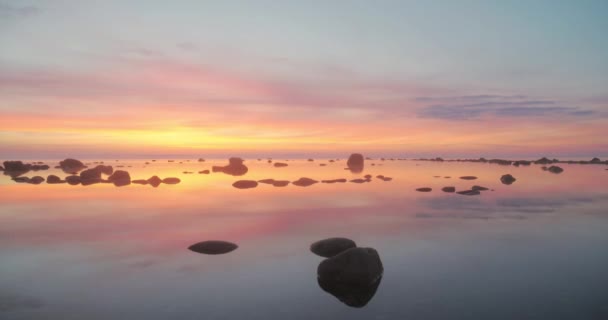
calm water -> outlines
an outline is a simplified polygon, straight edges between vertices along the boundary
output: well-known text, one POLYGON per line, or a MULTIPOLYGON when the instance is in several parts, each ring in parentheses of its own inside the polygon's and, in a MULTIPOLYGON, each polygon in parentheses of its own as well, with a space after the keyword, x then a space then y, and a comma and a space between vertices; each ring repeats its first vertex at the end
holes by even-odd
MULTIPOLYGON (((539 166, 515 167, 470 163, 441 163, 406 161, 373 161, 383 166, 369 166, 359 175, 343 170, 345 160, 321 167, 317 161, 291 160, 287 168, 275 168, 264 161, 246 160, 250 172, 242 178, 218 173, 203 176, 196 172, 228 161, 169 163, 163 160, 144 166, 145 160, 105 161, 129 172, 133 179, 174 176, 183 180, 177 185, 115 187, 107 184, 87 186, 18 184, 0 175, 0 319, 608 319, 608 171, 601 165, 561 165, 566 171, 558 175, 542 171, 539 166), (364 308, 351 308, 318 287, 316 269, 322 259, 309 251, 310 242, 333 236, 347 237, 378 251, 385 268, 383 279, 373 299, 364 308), (312 179, 353 178, 367 174, 393 176, 391 183, 373 179, 371 183, 318 184, 308 187, 259 185, 256 189, 240 190, 230 186, 236 179, 312 179), (236 251, 217 257, 188 252, 187 246, 208 239, 228 240, 240 245, 236 251), (440 192, 441 187, 454 186, 461 190, 477 184, 494 189, 472 197, 440 192), (499 183, 501 174, 512 173, 518 180, 510 187, 499 183), (479 176, 475 181, 459 180, 462 175, 479 176), (433 187, 430 193, 415 192, 418 187, 433 187)), ((54 169, 36 173, 43 176, 59 172, 54 169)))

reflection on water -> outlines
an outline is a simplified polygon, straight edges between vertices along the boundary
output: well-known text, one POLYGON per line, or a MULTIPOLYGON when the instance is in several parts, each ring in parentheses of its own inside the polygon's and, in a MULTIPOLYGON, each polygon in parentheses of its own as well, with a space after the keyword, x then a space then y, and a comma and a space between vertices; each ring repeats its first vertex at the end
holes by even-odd
MULTIPOLYGON (((5 319, 312 319, 368 319, 372 318, 399 319, 607 319, 608 291, 602 279, 608 278, 608 215, 608 172, 603 165, 560 164, 560 175, 541 170, 541 164, 511 166, 483 163, 369 160, 361 173, 345 170, 346 160, 327 159, 291 159, 281 169, 266 161, 244 160, 247 172, 241 176, 212 171, 213 166, 226 167, 226 159, 139 160, 103 161, 128 173, 133 180, 147 180, 150 185, 132 183, 118 188, 109 182, 87 185, 15 183, 10 175, 0 175, 0 318, 5 319), (338 235, 379 251, 386 271, 373 285, 355 287, 314 278, 320 261, 306 250, 309 243, 338 235), (185 248, 204 239, 223 239, 239 245, 238 250, 215 256, 195 254, 185 248), (459 195, 452 191, 473 190, 474 185, 489 188, 472 197, 459 195), (238 180, 257 181, 256 188, 238 189, 231 186, 238 180), (517 181, 509 186, 502 183, 501 176, 511 174, 517 181), (161 182, 169 176, 181 180, 172 186, 161 182), (340 303, 320 290, 319 286, 347 304, 340 303), (301 179, 306 188, 290 183, 301 179), (364 183, 349 183, 354 179, 371 180, 364 183), (421 187, 430 188, 430 192, 415 192, 421 187), (183 174, 209 170, 209 174, 183 174), (475 180, 456 179, 473 175, 475 180), (392 177, 389 183, 377 177, 392 177)), ((56 161, 43 161, 51 168, 26 175, 68 179, 56 161)), ((90 169, 99 165, 100 160, 84 162, 90 169)))

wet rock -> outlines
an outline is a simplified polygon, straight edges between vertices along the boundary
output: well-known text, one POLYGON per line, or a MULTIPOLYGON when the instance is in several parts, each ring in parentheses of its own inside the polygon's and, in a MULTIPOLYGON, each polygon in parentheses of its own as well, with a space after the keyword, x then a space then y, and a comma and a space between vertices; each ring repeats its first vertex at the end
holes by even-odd
POLYGON ((116 170, 107 180, 113 183, 117 187, 129 185, 131 182, 131 178, 129 172, 120 170, 116 170))
POLYGON ((248 171, 248 167, 243 164, 244 160, 240 158, 234 157, 233 157, 229 159, 229 164, 226 166, 213 166, 212 169, 213 172, 223 172, 223 173, 235 176, 240 176, 246 174, 248 171))
POLYGON ((47 184, 57 184, 66 183, 66 181, 61 179, 61 178, 55 175, 49 175, 46 180, 47 182, 47 184))
POLYGON ((232 186, 238 189, 245 189, 254 188, 258 186, 258 182, 253 180, 240 180, 233 183, 232 186))
POLYGON ((147 180, 150 185, 156 188, 157 187, 162 183, 162 180, 157 176, 153 176, 147 180))
POLYGON ((324 282, 339 283, 353 285, 369 286, 374 284, 382 277, 384 269, 379 256, 376 250, 372 248, 359 248, 355 247, 346 250, 336 255, 321 262, 317 269, 317 275, 319 280, 324 282))
POLYGON ((304 187, 305 187, 318 183, 316 180, 304 177, 301 178, 291 183, 295 185, 297 186, 304 187))
POLYGON ((169 177, 162 180, 162 183, 166 184, 170 184, 171 185, 180 183, 182 181, 178 178, 174 177, 169 177))
POLYGON ((561 167, 557 166, 551 166, 546 170, 552 173, 557 174, 562 173, 564 171, 561 167))
POLYGON ((149 182, 146 180, 142 179, 136 179, 138 180, 133 180, 130 182, 134 184, 147 185, 149 182))
POLYGON ((356 247, 356 243, 352 240, 347 238, 338 237, 334 237, 321 240, 313 243, 310 247, 310 251, 322 257, 328 258, 332 257, 348 249, 356 247))
POLYGON ((478 178, 475 176, 461 176, 460 179, 465 180, 474 180, 478 178))
POLYGON ((350 155, 347 161, 347 166, 349 170, 356 173, 361 172, 363 171, 364 167, 364 159, 363 155, 358 153, 355 153, 350 155))
POLYGON ((501 175, 500 182, 506 185, 510 185, 516 181, 516 177, 515 179, 511 174, 506 174, 502 176, 501 175))
POLYGON ((421 192, 431 192, 432 190, 432 188, 428 187, 424 187, 420 188, 417 188, 416 191, 421 192))
POLYGON ((239 247, 235 244, 230 242, 214 240, 206 241, 201 242, 191 245, 188 249, 194 252, 205 254, 213 255, 224 254, 231 252, 239 247))
POLYGON ((197 172, 200 174, 210 174, 210 170, 206 170, 208 169, 197 172))
POLYGON ((59 162, 59 164, 61 168, 65 173, 74 174, 75 174, 86 168, 86 166, 80 161, 75 159, 69 158, 68 158, 59 162))
POLYGON ((455 187, 451 186, 447 186, 449 187, 444 187, 443 186, 442 191, 448 193, 452 193, 456 191, 455 187))
POLYGON ((482 186, 475 185, 470 189, 480 191, 486 191, 490 189, 482 186))
POLYGON ((81 183, 81 179, 80 176, 74 175, 70 176, 67 176, 65 179, 66 182, 71 185, 78 185, 81 183))
POLYGON ((288 164, 280 162, 275 162, 273 165, 273 166, 278 168, 283 167, 287 167, 288 165, 288 164))
POLYGON ((461 191, 457 192, 457 194, 471 196, 476 195, 480 195, 480 191, 476 190, 464 190, 466 191, 461 191))
POLYGON ((342 179, 337 179, 323 180, 320 182, 325 183, 330 183, 328 184, 337 183, 346 183, 347 181, 347 179, 346 179, 340 178, 342 179))

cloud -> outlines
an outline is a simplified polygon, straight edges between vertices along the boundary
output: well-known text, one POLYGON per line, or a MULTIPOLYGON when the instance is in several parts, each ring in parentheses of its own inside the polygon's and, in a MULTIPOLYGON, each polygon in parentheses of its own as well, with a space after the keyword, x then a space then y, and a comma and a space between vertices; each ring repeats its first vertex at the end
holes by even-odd
POLYGON ((2 3, 0 3, 0 19, 5 18, 15 18, 24 17, 39 13, 40 9, 34 6, 14 6, 2 3))
POLYGON ((417 113, 418 117, 423 118, 429 118, 445 120, 472 120, 484 117, 510 117, 514 118, 535 117, 552 117, 556 116, 577 117, 587 117, 596 115, 597 111, 585 109, 579 107, 563 106, 559 101, 551 100, 534 99, 523 95, 470 95, 466 96, 446 97, 418 97, 414 101, 432 103, 419 109, 417 113))

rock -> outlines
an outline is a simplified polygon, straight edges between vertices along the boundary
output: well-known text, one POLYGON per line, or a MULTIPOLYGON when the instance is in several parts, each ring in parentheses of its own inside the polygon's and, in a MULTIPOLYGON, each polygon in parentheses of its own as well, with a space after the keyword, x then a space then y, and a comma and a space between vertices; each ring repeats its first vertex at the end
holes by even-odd
POLYGON ((601 163, 601 160, 599 158, 595 157, 589 162, 595 164, 601 163))
POLYGON ((311 162, 315 161, 313 160, 315 159, 309 159, 306 161, 311 162))
POLYGON ((461 176, 460 179, 467 180, 474 180, 478 178, 475 176, 461 176))
POLYGON ((368 174, 364 176, 365 179, 370 180, 372 177, 372 175, 368 174))
POLYGON ((233 157, 229 159, 229 164, 226 166, 213 166, 212 169, 213 172, 223 172, 223 173, 235 176, 240 176, 245 174, 248 172, 248 168, 243 164, 244 160, 240 158, 233 157))
POLYGON ((162 180, 162 183, 166 184, 170 184, 171 185, 180 183, 182 181, 178 178, 173 177, 169 177, 162 180))
POLYGON ((333 238, 329 238, 315 242, 310 246, 310 251, 322 257, 328 258, 336 255, 348 249, 356 247, 356 243, 350 239, 339 237, 335 237, 333 238))
POLYGON ((183 174, 193 174, 193 172, 189 171, 183 171, 183 174))
POLYGON ((25 177, 17 176, 18 177, 13 177, 12 180, 18 183, 27 183, 31 180, 30 179, 29 177, 25 177))
POLYGON ((59 162, 59 164, 61 168, 65 173, 74 174, 75 174, 86 168, 86 167, 81 161, 74 159, 68 158, 59 162))
POLYGON ((285 180, 276 180, 271 184, 275 187, 283 187, 287 186, 290 182, 291 181, 285 180))
POLYGON ((320 163, 319 166, 326 166, 328 165, 324 163, 320 163))
POLYGON ((384 181, 391 181, 392 179, 391 177, 387 177, 383 175, 377 175, 376 178, 384 181))
POLYGON ((442 188, 442 191, 447 193, 451 193, 455 192, 455 187, 451 186, 446 187, 442 188))
POLYGON ((65 179, 66 182, 71 185, 77 185, 81 183, 81 179, 80 176, 73 175, 71 176, 67 176, 65 179))
POLYGON ((374 296, 381 282, 382 275, 377 281, 369 285, 365 285, 346 283, 333 280, 323 279, 318 277, 317 279, 320 288, 326 292, 334 296, 339 300, 348 306, 356 308, 361 308, 367 305, 374 296))
POLYGON ((215 255, 228 253, 238 248, 236 244, 230 242, 214 240, 205 241, 194 244, 187 248, 192 251, 203 254, 215 255))
POLYGON ((461 191, 457 192, 457 194, 471 196, 476 195, 480 195, 480 191, 476 190, 464 190, 466 191, 461 191))
POLYGON ((4 171, 4 167, 2 166, 0 166, 0 171, 4 171))
POLYGON ((424 187, 420 188, 417 188, 416 191, 421 192, 431 192, 432 190, 432 188, 428 187, 424 187))
POLYGON ((545 157, 544 157, 540 159, 535 161, 534 163, 537 164, 551 164, 552 162, 552 161, 545 157))
POLYGON ((45 178, 44 178, 40 176, 35 176, 31 178, 30 178, 28 182, 28 183, 37 185, 40 184, 45 181, 45 178))
POLYGON ((362 154, 356 153, 350 155, 347 161, 347 166, 349 170, 356 173, 361 172, 363 171, 364 167, 364 158, 362 154))
POLYGON ((202 174, 210 174, 210 170, 207 169, 205 170, 200 171, 197 173, 202 174))
POLYGON ((470 189, 480 191, 486 191, 490 189, 482 186, 475 185, 470 189))
POLYGON ((30 171, 31 169, 31 165, 27 164, 25 164, 21 161, 5 161, 3 162, 4 166, 4 174, 13 177, 17 177, 26 173, 30 171))
POLYGON ((139 180, 132 180, 131 183, 136 184, 147 185, 149 182, 147 180, 141 179, 137 179, 139 180))
POLYGON ((94 168, 94 169, 99 171, 101 173, 110 176, 108 175, 112 175, 114 170, 113 171, 113 167, 109 165, 99 165, 94 168))
POLYGON ((510 185, 516 181, 516 178, 509 174, 504 174, 506 175, 501 176, 500 180, 501 182, 502 183, 506 185, 510 185))
POLYGON ((198 162, 204 162, 206 161, 202 158, 200 158, 199 157, 198 162))
POLYGON ((557 174, 562 173, 564 171, 561 167, 557 166, 551 166, 546 170, 552 173, 557 174))
POLYGON ((55 175, 49 175, 46 180, 47 184, 57 184, 66 183, 66 181, 61 179, 61 178, 55 175))
POLYGON ((288 165, 288 164, 280 162, 275 162, 273 165, 273 166, 278 168, 283 167, 287 167, 288 165))
POLYGON ((81 171, 80 174, 81 180, 83 181, 83 185, 85 180, 101 180, 101 170, 96 167, 97 168, 88 169, 81 171))
POLYGON ((323 180, 320 182, 325 183, 331 183, 329 184, 336 183, 346 183, 347 181, 347 179, 343 179, 344 178, 340 179, 337 179, 323 180))
POLYGON ((272 184, 276 181, 273 179, 264 179, 256 181, 259 183, 268 184, 272 184))
POLYGON ((323 281, 328 281, 338 283, 346 283, 354 285, 371 285, 377 282, 383 274, 383 266, 379 256, 376 250, 372 248, 359 248, 355 247, 346 250, 336 255, 321 262, 317 269, 318 278, 323 281))
POLYGON ((240 180, 233 183, 232 186, 238 189, 245 189, 254 188, 258 186, 258 182, 253 180, 240 180))
POLYGON ((358 184, 369 182, 369 180, 365 179, 358 178, 356 179, 350 180, 350 182, 355 183, 360 183, 358 184))
POLYGON ((131 178, 129 172, 120 170, 116 170, 109 178, 108 176, 108 181, 113 183, 117 187, 129 185, 131 182, 131 178))
POLYGON ((452 177, 450 176, 444 176, 445 179, 449 179, 452 177))
POLYGON ((293 182, 291 183, 297 186, 304 187, 305 187, 318 183, 318 181, 309 178, 303 177, 293 182))
POLYGON ((153 176, 147 180, 150 185, 156 188, 157 187, 162 183, 162 180, 157 176, 153 176))

